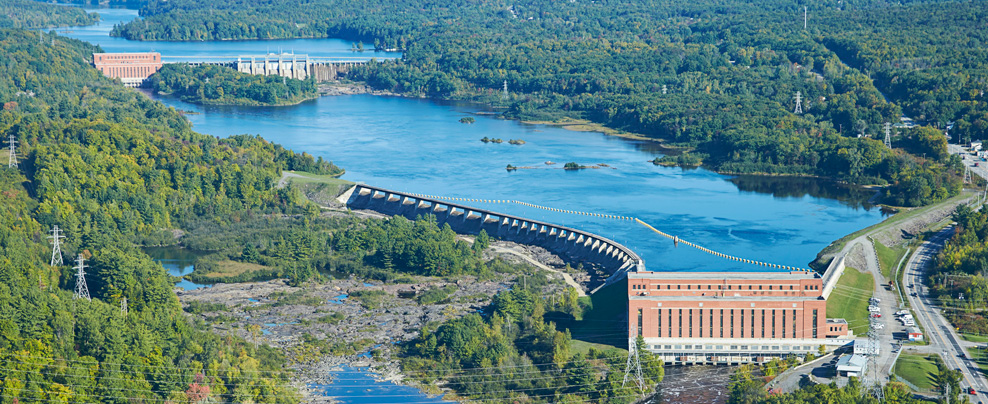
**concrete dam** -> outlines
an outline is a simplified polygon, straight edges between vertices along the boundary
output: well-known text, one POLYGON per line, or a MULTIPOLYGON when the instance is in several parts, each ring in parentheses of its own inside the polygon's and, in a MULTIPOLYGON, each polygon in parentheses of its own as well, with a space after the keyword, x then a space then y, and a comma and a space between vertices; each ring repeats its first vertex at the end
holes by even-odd
POLYGON ((580 263, 597 267, 611 274, 605 285, 621 279, 629 271, 645 271, 644 264, 641 258, 628 248, 609 239, 587 232, 544 222, 467 206, 362 184, 357 184, 338 198, 351 209, 368 210, 392 216, 402 216, 413 220, 418 216, 435 215, 439 227, 446 223, 456 232, 462 234, 478 234, 482 229, 493 238, 528 245, 542 247, 573 265, 580 263))

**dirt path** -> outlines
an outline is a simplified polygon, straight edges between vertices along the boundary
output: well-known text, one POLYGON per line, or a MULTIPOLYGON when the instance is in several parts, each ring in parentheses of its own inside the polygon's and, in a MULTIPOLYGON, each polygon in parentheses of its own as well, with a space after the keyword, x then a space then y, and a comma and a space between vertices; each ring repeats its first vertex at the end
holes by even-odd
POLYGON ((541 269, 560 275, 568 285, 576 289, 580 297, 581 296, 586 296, 586 293, 582 287, 568 274, 550 267, 538 261, 524 250, 518 247, 511 247, 493 246, 490 247, 493 252, 500 253, 505 253, 514 255, 524 260, 534 266, 541 269))
POLYGON ((276 187, 280 189, 287 185, 288 178, 307 178, 303 176, 292 172, 287 171, 283 171, 282 175, 278 182, 276 187))

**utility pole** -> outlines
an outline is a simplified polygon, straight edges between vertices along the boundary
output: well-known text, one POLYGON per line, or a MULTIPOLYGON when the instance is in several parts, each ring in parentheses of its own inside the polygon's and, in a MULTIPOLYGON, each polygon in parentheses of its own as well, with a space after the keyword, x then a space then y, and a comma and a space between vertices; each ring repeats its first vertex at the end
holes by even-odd
POLYGON ((891 139, 890 135, 891 131, 891 124, 887 121, 884 126, 885 135, 884 142, 885 146, 890 149, 892 148, 891 145, 891 139))
POLYGON ((77 260, 77 266, 73 268, 77 270, 76 277, 76 285, 74 295, 74 299, 84 298, 91 301, 91 299, 85 279, 85 274, 84 269, 85 267, 83 255, 79 253, 77 260))
POLYGON ((796 103, 796 107, 795 108, 794 113, 799 114, 803 113, 802 108, 802 99, 801 92, 797 91, 794 97, 796 103))
POLYGON ((988 202, 988 181, 986 181, 986 184, 985 189, 982 194, 981 203, 983 204, 987 202, 988 202))
POLYGON ((640 358, 637 345, 637 341, 634 339, 629 339, 629 352, 626 365, 626 371, 622 385, 623 388, 628 381, 629 377, 637 384, 641 392, 644 393, 645 385, 641 367, 640 358))
POLYGON ((126 297, 124 297, 121 302, 121 313, 125 315, 127 314, 128 310, 128 302, 126 297))
POLYGON ((502 100, 506 100, 509 98, 508 87, 508 85, 506 79, 503 83, 503 89, 502 100))
POLYGON ((866 353, 869 362, 868 367, 870 371, 865 374, 873 377, 869 384, 866 379, 865 386, 871 384, 872 394, 877 398, 879 402, 884 402, 884 393, 881 374, 881 365, 877 363, 880 346, 879 332, 875 325, 881 324, 878 318, 873 317, 869 317, 868 348, 866 353))
POLYGON ((52 230, 52 235, 47 237, 53 240, 53 248, 50 266, 58 266, 63 265, 63 259, 60 246, 60 240, 66 237, 60 233, 59 226, 55 225, 52 230))
POLYGON ((17 141, 12 133, 8 138, 9 156, 9 160, 8 167, 13 168, 17 168, 18 166, 16 155, 16 147, 17 141))

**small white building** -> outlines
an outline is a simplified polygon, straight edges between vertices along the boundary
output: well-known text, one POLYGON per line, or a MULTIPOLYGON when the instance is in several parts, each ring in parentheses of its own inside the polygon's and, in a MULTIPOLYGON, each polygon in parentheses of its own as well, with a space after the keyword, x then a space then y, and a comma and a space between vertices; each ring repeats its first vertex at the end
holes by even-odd
POLYGON ((859 377, 864 374, 867 364, 868 359, 866 356, 854 354, 856 355, 845 355, 840 358, 837 363, 836 368, 838 376, 851 377, 859 377))
POLYGON ((983 143, 980 141, 972 141, 969 146, 972 151, 979 151, 982 149, 983 143))
POLYGON ((876 356, 880 354, 880 345, 876 343, 877 344, 872 344, 870 339, 855 339, 853 343, 853 354, 862 356, 867 355, 876 355, 876 356))
POLYGON ((919 328, 915 327, 908 327, 907 329, 908 337, 909 341, 922 341, 924 338, 923 334, 919 328))

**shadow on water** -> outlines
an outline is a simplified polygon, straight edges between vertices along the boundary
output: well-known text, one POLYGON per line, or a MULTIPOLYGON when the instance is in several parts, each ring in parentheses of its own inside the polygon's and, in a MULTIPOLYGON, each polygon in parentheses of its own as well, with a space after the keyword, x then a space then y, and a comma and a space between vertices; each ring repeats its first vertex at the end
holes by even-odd
MULTIPOLYGON (((171 276, 181 277, 192 272, 196 261, 199 257, 199 255, 187 249, 173 246, 168 247, 146 247, 142 250, 155 261, 160 263, 168 272, 171 276)), ((212 286, 207 284, 200 284, 192 282, 183 278, 175 285, 185 290, 190 290, 202 287, 207 287, 212 286)))
POLYGON ((785 176, 773 176, 741 175, 726 180, 738 187, 739 191, 762 194, 769 194, 777 198, 802 198, 807 196, 815 198, 825 198, 839 201, 847 206, 857 209, 871 210, 877 206, 870 202, 876 191, 852 185, 840 184, 830 180, 816 178, 785 176))

